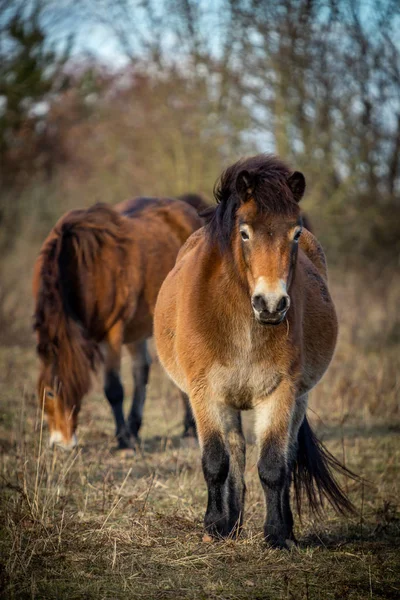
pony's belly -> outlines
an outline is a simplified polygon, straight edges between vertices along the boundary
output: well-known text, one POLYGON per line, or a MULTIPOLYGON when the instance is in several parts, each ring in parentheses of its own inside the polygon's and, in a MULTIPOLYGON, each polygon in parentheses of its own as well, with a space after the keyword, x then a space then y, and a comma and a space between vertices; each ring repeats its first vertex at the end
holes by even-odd
POLYGON ((216 363, 210 370, 208 378, 212 394, 225 404, 239 410, 248 410, 252 409, 264 398, 268 397, 278 386, 281 381, 282 377, 273 367, 264 364, 260 365, 231 366, 227 367, 216 363))
POLYGON ((303 368, 300 382, 298 386, 298 397, 312 390, 318 383, 320 381, 327 370, 330 363, 330 360, 322 364, 320 364, 316 367, 307 365, 303 368))

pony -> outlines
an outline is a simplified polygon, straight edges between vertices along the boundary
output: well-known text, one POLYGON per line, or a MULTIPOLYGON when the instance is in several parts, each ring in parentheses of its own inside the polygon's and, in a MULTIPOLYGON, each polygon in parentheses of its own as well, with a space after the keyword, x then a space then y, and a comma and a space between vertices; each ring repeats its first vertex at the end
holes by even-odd
MULTIPOLYGON (((113 207, 105 204, 96 204, 88 209, 71 211, 60 219, 45 240, 34 268, 33 291, 35 300, 34 327, 37 337, 37 351, 40 361, 40 370, 37 386, 39 401, 47 417, 50 433, 50 446, 56 444, 66 449, 76 446, 77 421, 83 397, 91 388, 91 374, 104 362, 104 391, 112 409, 116 425, 116 436, 119 448, 131 447, 131 439, 137 440, 141 424, 151 361, 147 347, 147 340, 152 335, 154 306, 161 283, 173 266, 179 250, 190 234, 203 225, 203 221, 192 206, 194 194, 187 201, 165 198, 139 198, 123 202, 113 207), (127 424, 124 417, 123 406, 124 393, 120 375, 121 350, 124 343, 131 354, 134 392, 127 424)), ((194 430, 193 418, 187 397, 182 395, 186 407, 185 422, 185 434, 194 430)))
POLYGON ((333 470, 352 475, 319 442, 311 428, 306 415, 308 393, 322 377, 332 359, 337 337, 338 325, 334 306, 329 292, 325 255, 317 239, 303 226, 299 203, 305 191, 305 179, 302 173, 290 170, 283 161, 272 155, 262 154, 235 162, 222 174, 214 190, 218 206, 211 212, 208 224, 193 233, 179 253, 175 266, 163 283, 157 300, 154 317, 155 340, 159 358, 169 376, 189 397, 195 419, 202 456, 202 467, 208 490, 208 501, 204 522, 206 539, 232 536, 242 529, 245 495, 245 442, 241 421, 241 411, 252 409, 255 413, 255 432, 259 450, 258 471, 266 502, 264 538, 272 547, 288 548, 295 540, 290 502, 290 489, 293 478, 299 511, 304 490, 314 511, 320 512, 325 496, 339 512, 351 511, 354 507, 334 478, 333 470))

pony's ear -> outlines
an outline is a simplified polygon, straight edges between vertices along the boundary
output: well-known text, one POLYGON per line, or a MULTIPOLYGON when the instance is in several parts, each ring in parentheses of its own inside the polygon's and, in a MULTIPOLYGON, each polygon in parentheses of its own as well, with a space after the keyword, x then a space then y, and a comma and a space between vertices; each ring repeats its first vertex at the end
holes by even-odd
POLYGON ((253 174, 246 170, 241 170, 237 176, 236 181, 236 190, 240 198, 243 202, 247 202, 253 194, 255 190, 255 185, 256 183, 254 174, 253 174))
POLYGON ((303 174, 299 171, 295 171, 287 178, 287 182, 296 202, 300 202, 300 201, 304 194, 306 186, 305 178, 303 174))

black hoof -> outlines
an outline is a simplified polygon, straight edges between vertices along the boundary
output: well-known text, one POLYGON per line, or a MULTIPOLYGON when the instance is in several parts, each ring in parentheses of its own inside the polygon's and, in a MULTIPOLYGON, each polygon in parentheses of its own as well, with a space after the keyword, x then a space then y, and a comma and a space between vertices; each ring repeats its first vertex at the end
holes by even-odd
POLYGON ((212 520, 206 518, 204 524, 206 531, 208 535, 215 539, 224 539, 229 536, 229 532, 228 523, 226 518, 222 518, 218 520, 212 520))
POLYGON ((298 545, 298 542, 293 532, 289 535, 289 541, 293 547, 298 545))
POLYGON ((133 445, 131 441, 130 437, 128 433, 125 433, 117 435, 117 441, 118 449, 121 450, 133 448, 133 445))
POLYGON ((281 537, 276 535, 270 534, 264 539, 268 547, 275 549, 290 550, 294 545, 295 547, 295 543, 292 539, 281 537))
POLYGON ((264 527, 264 538, 267 545, 273 548, 289 549, 293 547, 296 543, 292 528, 284 525, 280 526, 274 526, 269 524, 264 527))

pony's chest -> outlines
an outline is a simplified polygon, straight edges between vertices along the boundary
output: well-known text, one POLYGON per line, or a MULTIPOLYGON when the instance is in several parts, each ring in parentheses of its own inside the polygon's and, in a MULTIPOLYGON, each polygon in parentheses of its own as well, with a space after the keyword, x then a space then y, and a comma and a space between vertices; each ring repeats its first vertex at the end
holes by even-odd
POLYGON ((281 375, 273 361, 266 359, 260 362, 253 362, 250 358, 247 360, 237 360, 228 365, 224 365, 217 363, 214 364, 209 373, 208 379, 212 394, 219 398, 222 402, 238 410, 248 410, 253 408, 262 399, 270 395, 278 386, 281 380, 281 375))

